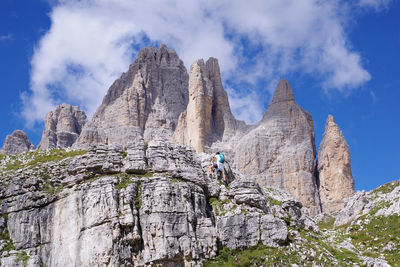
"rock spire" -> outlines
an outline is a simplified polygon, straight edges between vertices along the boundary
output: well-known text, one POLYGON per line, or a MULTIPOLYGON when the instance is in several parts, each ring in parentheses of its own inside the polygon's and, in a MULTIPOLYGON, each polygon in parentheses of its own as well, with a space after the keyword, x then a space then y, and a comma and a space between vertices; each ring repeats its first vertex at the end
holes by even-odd
POLYGON ((177 125, 180 113, 184 111, 188 101, 188 75, 183 63, 179 58, 175 51, 168 49, 164 44, 159 49, 152 47, 145 48, 140 51, 137 59, 130 65, 129 70, 113 83, 90 122, 86 124, 74 147, 86 147, 91 144, 117 144, 126 145, 128 141, 140 137, 144 137, 145 141, 156 139, 170 139, 177 125))
POLYGON ((21 130, 15 130, 12 134, 7 136, 3 145, 3 149, 2 152, 9 155, 22 153, 34 149, 34 145, 32 143, 28 138, 25 132, 21 130))
POLYGON ((260 123, 247 134, 240 139, 235 149, 236 153, 235 158, 235 165, 242 173, 254 176, 260 185, 273 187, 287 190, 289 192, 306 206, 312 214, 316 214, 320 212, 320 202, 314 172, 315 167, 314 162, 316 154, 315 141, 313 126, 313 121, 311 115, 300 107, 295 103, 292 90, 287 80, 281 79, 274 94, 274 96, 260 123))
POLYGON ((77 106, 73 106, 64 103, 56 108, 54 111, 50 111, 46 116, 45 123, 45 131, 43 132, 41 141, 37 149, 60 148, 64 148, 71 147, 74 143, 78 137, 87 121, 87 117, 84 111, 80 110, 77 106))
POLYGON ((341 131, 335 122, 333 116, 329 115, 326 122, 325 129, 321 143, 319 147, 318 154, 317 166, 319 177, 319 189, 322 207, 322 211, 327 212, 331 212, 338 211, 343 208, 344 203, 344 199, 354 195, 354 182, 351 169, 351 161, 349 147, 341 131))
POLYGON ((177 128, 173 138, 175 142, 194 147, 198 153, 203 152, 205 147, 210 145, 217 140, 227 140, 234 135, 237 127, 245 123, 236 121, 232 113, 230 108, 227 94, 222 85, 218 60, 214 58, 209 58, 206 63, 201 59, 193 63, 191 67, 189 79, 189 102, 185 111, 180 116, 177 128))

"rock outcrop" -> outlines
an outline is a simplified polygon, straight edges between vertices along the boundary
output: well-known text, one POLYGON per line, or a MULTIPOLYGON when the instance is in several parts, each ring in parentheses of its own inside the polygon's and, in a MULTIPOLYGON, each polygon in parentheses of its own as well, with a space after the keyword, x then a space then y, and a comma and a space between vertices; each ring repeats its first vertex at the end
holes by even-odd
POLYGON ((45 130, 43 131, 42 138, 38 147, 38 149, 64 148, 71 147, 75 142, 79 136, 81 132, 83 127, 87 122, 87 117, 84 111, 81 111, 77 106, 73 106, 64 103, 56 108, 54 111, 50 111, 46 116, 45 121, 45 130))
POLYGON ((320 212, 320 201, 314 173, 315 166, 314 162, 316 155, 315 141, 312 116, 295 103, 293 93, 289 84, 286 80, 281 79, 278 85, 271 102, 260 123, 253 129, 239 140, 237 146, 233 149, 236 151, 235 158, 235 165, 242 173, 256 177, 259 185, 284 189, 291 193, 296 199, 300 201, 309 209, 311 214, 316 214, 320 212))
POLYGON ((34 145, 32 143, 28 138, 25 132, 21 130, 15 130, 12 134, 7 136, 4 142, 2 152, 9 155, 22 153, 34 149, 34 145))
POLYGON ((126 145, 129 141, 141 136, 147 141, 155 139, 170 139, 177 125, 180 113, 184 111, 188 102, 188 75, 183 63, 179 58, 175 51, 169 49, 163 44, 159 49, 152 47, 142 49, 139 53, 138 58, 130 65, 129 70, 113 83, 90 122, 86 124, 74 147, 87 147, 91 144, 115 144, 126 145))
POLYGON ((209 58, 206 63, 201 59, 192 64, 189 77, 189 102, 185 111, 180 115, 179 122, 173 138, 175 142, 193 147, 198 153, 203 152, 205 147, 217 141, 228 141, 237 131, 245 126, 244 122, 240 122, 235 119, 230 108, 227 94, 222 85, 218 61, 214 58, 209 58))
POLYGON ((325 129, 321 143, 319 147, 317 164, 318 174, 319 191, 321 202, 323 212, 332 212, 341 210, 343 207, 344 199, 350 197, 354 194, 354 181, 352 176, 349 147, 341 131, 335 122, 333 116, 329 115, 326 122, 325 129))
MULTIPOLYGON (((142 138, 129 142, 127 152, 121 146, 105 145, 90 148, 88 153, 74 158, 66 158, 59 162, 43 162, 36 166, 25 163, 28 167, 19 172, 10 172, 1 164, 2 182, 0 186, 1 210, 0 232, 8 238, 0 239, 0 245, 15 248, 1 254, 1 266, 14 266, 18 261, 18 255, 27 255, 27 266, 199 266, 205 259, 216 257, 219 245, 231 248, 246 248, 260 243, 270 246, 286 245, 288 237, 288 224, 305 228, 304 221, 310 221, 301 209, 301 204, 292 199, 282 200, 282 204, 271 207, 271 196, 254 182, 243 177, 236 177, 229 188, 208 177, 208 163, 197 156, 195 152, 179 145, 160 141, 150 141, 146 147, 142 138)), ((38 156, 42 158, 47 151, 38 151, 38 156)), ((317 229, 315 225, 309 225, 306 230, 317 229)))

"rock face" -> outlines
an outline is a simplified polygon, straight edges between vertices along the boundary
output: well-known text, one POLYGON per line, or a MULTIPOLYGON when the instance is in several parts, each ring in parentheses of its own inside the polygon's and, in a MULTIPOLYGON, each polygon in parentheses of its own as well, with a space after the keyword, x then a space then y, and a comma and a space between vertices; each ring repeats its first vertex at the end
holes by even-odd
POLYGON ((14 246, 15 250, 1 253, 1 266, 15 266, 21 253, 29 255, 27 266, 200 266, 202 261, 216 256, 219 244, 231 248, 244 248, 262 243, 269 246, 279 246, 287 243, 288 233, 287 222, 294 226, 302 224, 307 217, 300 209, 301 204, 293 200, 283 200, 281 205, 270 207, 271 196, 253 181, 237 176, 228 189, 207 175, 208 163, 197 156, 195 152, 179 145, 160 141, 152 141, 146 146, 142 138, 128 142, 126 153, 121 146, 92 146, 87 154, 73 158, 67 158, 59 162, 45 162, 37 167, 26 168, 20 172, 8 172, 0 165, 2 180, 0 187, 1 209, 0 233, 9 233, 8 239, 0 239, 0 246, 14 246))
POLYGON ((26 134, 21 130, 15 130, 12 134, 7 136, 3 145, 3 150, 2 150, 4 154, 10 154, 8 155, 22 153, 34 149, 34 147, 32 143, 28 138, 26 134))
POLYGON ((295 198, 303 203, 309 210, 312 215, 320 212, 320 202, 314 173, 316 150, 312 116, 295 103, 293 93, 289 84, 286 80, 281 79, 275 92, 272 100, 260 123, 252 130, 241 138, 235 148, 235 165, 242 173, 256 177, 260 185, 284 189, 291 193, 295 198))
POLYGON ((175 52, 162 45, 160 49, 152 47, 142 49, 139 53, 138 57, 131 65, 128 71, 115 81, 108 91, 101 105, 97 110, 90 122, 86 124, 74 147, 87 147, 91 144, 115 144, 126 145, 129 141, 141 136, 147 141, 155 139, 170 139, 177 125, 180 113, 184 111, 188 102, 188 75, 183 63, 175 52))
POLYGON ((45 131, 43 132, 41 141, 37 149, 64 148, 71 147, 79 136, 81 132, 84 125, 86 124, 87 120, 86 114, 82 111, 76 106, 72 106, 68 104, 62 104, 53 111, 49 112, 46 116, 45 121, 45 131))
POLYGON ((352 175, 350 160, 350 153, 348 145, 341 131, 335 122, 333 116, 329 115, 326 122, 325 130, 318 152, 318 156, 317 165, 319 177, 319 190, 322 207, 322 211, 327 212, 331 212, 338 211, 343 208, 344 199, 354 195, 354 181, 352 175))
POLYGON ((235 134, 238 129, 244 127, 244 123, 236 121, 231 111, 228 100, 227 94, 222 85, 218 61, 214 58, 209 58, 205 64, 203 60, 195 61, 191 67, 189 79, 189 102, 185 111, 180 116, 177 128, 173 138, 175 142, 193 147, 198 153, 203 152, 205 147, 217 141, 227 141, 235 134))

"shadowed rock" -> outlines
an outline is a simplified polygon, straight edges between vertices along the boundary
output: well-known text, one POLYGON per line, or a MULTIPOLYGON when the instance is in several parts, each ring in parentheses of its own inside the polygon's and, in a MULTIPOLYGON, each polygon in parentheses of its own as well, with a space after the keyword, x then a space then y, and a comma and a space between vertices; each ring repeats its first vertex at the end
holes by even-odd
POLYGON ((3 153, 9 155, 22 153, 34 149, 34 145, 32 143, 28 138, 25 132, 21 130, 15 130, 12 134, 7 136, 3 145, 3 153))

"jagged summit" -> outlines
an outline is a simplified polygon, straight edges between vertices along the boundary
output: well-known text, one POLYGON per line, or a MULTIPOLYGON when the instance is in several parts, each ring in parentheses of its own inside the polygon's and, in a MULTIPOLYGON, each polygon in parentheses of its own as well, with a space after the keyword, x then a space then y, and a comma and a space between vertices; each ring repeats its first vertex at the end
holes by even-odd
POLYGON ((38 149, 59 148, 64 148, 71 147, 79 136, 81 132, 83 127, 87 122, 87 117, 84 111, 80 110, 79 107, 63 103, 54 110, 49 112, 46 116, 45 121, 45 130, 43 131, 42 138, 38 147, 38 149))
POLYGON ((130 65, 129 70, 113 83, 92 119, 84 128, 74 147, 86 147, 91 144, 117 144, 126 145, 128 141, 142 136, 147 141, 160 138, 167 139, 171 137, 176 127, 180 113, 185 110, 188 100, 188 75, 185 67, 175 51, 168 49, 165 45, 161 45, 160 49, 149 47, 141 50, 136 60, 130 65))
POLYGON ((286 101, 294 101, 294 97, 293 92, 289 83, 286 79, 282 78, 281 79, 274 93, 273 98, 270 104, 271 105, 286 101))
POLYGON ((32 143, 28 138, 25 132, 21 130, 16 130, 10 135, 6 136, 6 138, 4 142, 2 152, 9 155, 18 154, 34 149, 34 147, 32 143))

